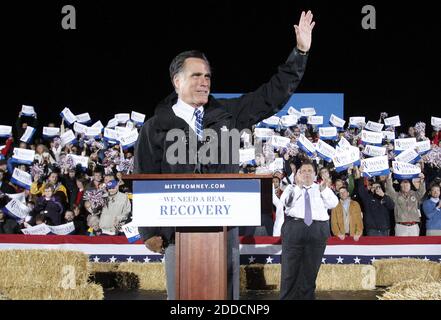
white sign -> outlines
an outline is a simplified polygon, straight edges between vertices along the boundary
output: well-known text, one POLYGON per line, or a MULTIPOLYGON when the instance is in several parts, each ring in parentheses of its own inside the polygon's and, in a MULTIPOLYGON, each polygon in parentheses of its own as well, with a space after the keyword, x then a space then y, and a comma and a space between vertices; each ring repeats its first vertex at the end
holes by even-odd
POLYGON ((316 115, 316 111, 315 108, 311 107, 309 108, 301 108, 301 113, 303 117, 313 116, 316 115))
POLYGON ((133 122, 132 121, 128 121, 126 124, 126 128, 133 129, 135 126, 133 122))
POLYGON ((342 136, 343 137, 341 137, 336 149, 339 150, 343 151, 347 151, 351 150, 352 145, 347 140, 347 139, 342 136))
POLYGON ((289 107, 288 112, 287 110, 288 115, 295 115, 299 118, 303 116, 302 113, 293 107, 291 107, 293 106, 289 107))
POLYGON ((418 166, 408 163, 396 161, 392 161, 392 168, 394 175, 395 178, 399 180, 409 179, 410 180, 414 178, 417 178, 421 172, 421 168, 418 166))
POLYGON ((385 147, 379 147, 371 145, 366 145, 363 151, 364 154, 371 157, 378 157, 386 155, 386 151, 387 151, 385 147))
POLYGON ((365 127, 365 129, 376 132, 381 132, 384 126, 384 124, 370 121, 369 120, 365 127))
POLYGON ((6 205, 5 208, 9 214, 11 214, 15 219, 20 220, 25 219, 28 215, 31 210, 30 208, 21 202, 15 199, 11 199, 6 205))
POLYGON ((16 161, 14 162, 27 165, 31 165, 33 163, 35 155, 35 151, 34 150, 19 148, 14 148, 12 158, 16 161))
POLYGON ((115 118, 117 119, 118 123, 123 123, 125 124, 128 120, 129 122, 130 116, 130 114, 128 113, 118 113, 120 114, 115 114, 115 118))
POLYGON ((361 167, 363 170, 363 176, 367 177, 382 176, 388 175, 390 173, 389 166, 388 157, 386 156, 377 156, 379 157, 375 157, 367 159, 362 159, 361 162, 361 167))
POLYGON ((79 164, 80 164, 83 169, 87 169, 88 167, 89 157, 75 155, 73 154, 69 154, 68 156, 72 158, 73 161, 75 166, 79 164))
POLYGON ((22 106, 21 113, 26 116, 32 116, 36 115, 36 114, 35 110, 33 106, 23 105, 22 106))
POLYGON ((322 125, 324 121, 323 118, 323 116, 309 116, 308 119, 307 123, 311 125, 322 125))
POLYGON ((62 134, 60 138, 61 139, 61 143, 62 147, 63 147, 68 144, 72 143, 76 139, 75 135, 72 130, 69 130, 62 134))
POLYGON ((335 127, 322 127, 320 128, 319 129, 319 133, 320 139, 325 140, 336 140, 337 138, 337 128, 335 127))
POLYGON ((60 135, 60 128, 54 127, 43 127, 43 136, 48 137, 48 138, 55 137, 60 135))
POLYGON ((338 128, 343 128, 346 122, 346 121, 338 117, 333 114, 332 114, 329 121, 330 124, 338 128))
POLYGON ((57 235, 66 235, 70 234, 75 231, 75 227, 73 222, 71 222, 66 224, 55 226, 49 226, 50 231, 54 234, 57 235))
POLYGON ((272 129, 264 128, 255 128, 254 133, 257 138, 268 138, 274 135, 274 131, 272 129))
POLYGON ((381 132, 375 132, 366 130, 362 130, 361 134, 361 138, 362 142, 369 144, 382 144, 383 137, 383 133, 381 132))
POLYGON ((116 131, 119 137, 119 138, 125 136, 129 135, 132 131, 132 129, 125 127, 115 127, 115 131, 116 131))
POLYGON ((286 148, 287 146, 290 142, 290 138, 278 136, 276 136, 275 135, 271 137, 270 144, 275 148, 286 148))
POLYGON ((239 152, 239 163, 242 164, 249 163, 255 160, 255 148, 249 148, 245 149, 240 149, 239 152))
POLYGON ((423 155, 427 153, 431 150, 431 145, 430 140, 426 140, 418 142, 417 141, 416 147, 416 151, 421 155, 423 155))
POLYGON ((102 132, 102 130, 104 127, 101 121, 100 120, 98 121, 92 125, 92 127, 99 128, 102 132))
POLYGON ((352 165, 356 163, 360 160, 360 152, 358 148, 356 147, 351 146, 348 150, 342 151, 337 151, 333 159, 333 162, 337 172, 339 172, 343 171, 347 169, 352 165))
POLYGON ((316 147, 316 151, 318 156, 328 162, 332 162, 332 160, 334 157, 336 153, 336 150, 330 145, 323 141, 319 139, 317 144, 316 147))
POLYGON ((261 224, 260 180, 252 179, 222 180, 217 179, 215 180, 201 180, 133 181, 133 223, 137 226, 218 226, 256 226, 261 224))
POLYGON ((119 140, 124 150, 125 149, 132 147, 136 142, 138 138, 139 134, 137 130, 136 129, 132 131, 131 132, 131 133, 127 135, 123 136, 120 136, 119 140))
POLYGON ((108 140, 112 140, 116 142, 119 141, 119 136, 116 130, 111 129, 107 128, 105 128, 104 131, 104 138, 108 140))
POLYGON ((12 126, 10 126, 0 125, 0 137, 3 138, 7 138, 11 136, 12 136, 12 126))
POLYGON ((26 197, 25 192, 20 192, 22 193, 12 194, 6 194, 9 198, 14 199, 26 205, 26 197))
POLYGON ((268 118, 263 120, 262 122, 268 125, 273 126, 277 126, 280 122, 280 118, 276 116, 272 116, 268 118))
POLYGON ((394 142, 394 150, 400 152, 409 149, 413 149, 415 148, 417 143, 416 138, 405 138, 401 139, 395 139, 394 142))
POLYGON ((383 139, 390 141, 394 141, 395 139, 395 132, 393 131, 382 131, 383 135, 383 139))
POLYGON ((139 233, 138 228, 133 222, 131 222, 127 224, 122 226, 121 228, 123 231, 128 240, 129 243, 133 243, 140 239, 141 239, 141 237, 139 233))
POLYGON ((397 116, 386 118, 384 120, 385 125, 390 126, 397 127, 401 126, 400 119, 400 118, 397 114, 397 116))
POLYGON ((303 150, 309 157, 313 156, 315 151, 316 151, 314 146, 312 142, 307 139, 303 134, 301 134, 298 139, 297 144, 301 150, 303 150))
POLYGON ((43 223, 41 224, 23 229, 20 230, 26 235, 46 235, 51 232, 51 229, 45 224, 43 223))
POLYGON ((431 119, 431 125, 434 127, 441 127, 441 118, 432 116, 431 119))
POLYGON ((26 130, 23 135, 20 139, 20 141, 27 143, 30 143, 31 140, 36 130, 36 129, 30 126, 27 126, 26 130))
POLYGON ((407 149, 402 152, 399 155, 395 156, 395 160, 399 162, 412 163, 414 163, 420 160, 421 158, 419 154, 413 149, 407 149))
POLYGON ((89 113, 81 113, 83 114, 76 115, 76 118, 79 123, 87 123, 91 121, 91 117, 90 117, 89 113))
POLYGON ((32 176, 28 173, 24 171, 17 168, 15 168, 12 175, 11 182, 25 189, 30 190, 30 188, 32 184, 32 176))
POLYGON ((110 120, 109 121, 106 127, 111 128, 115 128, 118 124, 118 120, 115 118, 114 118, 110 120))
POLYGON ((87 130, 88 127, 85 125, 81 124, 77 122, 76 122, 73 127, 73 130, 78 134, 85 134, 87 130))
POLYGON ((131 113, 131 120, 138 124, 143 124, 145 120, 146 115, 144 114, 133 111, 131 113))
POLYGON ((349 120, 350 127, 355 127, 360 128, 364 125, 366 124, 365 117, 350 117, 349 120))
POLYGON ((282 158, 277 158, 270 164, 269 165, 269 170, 273 172, 274 172, 278 171, 283 170, 284 166, 284 159, 282 158))
POLYGON ((69 125, 76 122, 77 120, 76 116, 71 112, 69 108, 64 108, 60 115, 68 124, 69 125))
POLYGON ((292 114, 294 115, 290 115, 282 116, 281 118, 281 122, 282 126, 286 127, 290 127, 294 126, 298 123, 298 119, 297 115, 292 114))
POLYGON ((86 137, 99 137, 101 133, 101 129, 98 127, 87 127, 85 134, 86 137))

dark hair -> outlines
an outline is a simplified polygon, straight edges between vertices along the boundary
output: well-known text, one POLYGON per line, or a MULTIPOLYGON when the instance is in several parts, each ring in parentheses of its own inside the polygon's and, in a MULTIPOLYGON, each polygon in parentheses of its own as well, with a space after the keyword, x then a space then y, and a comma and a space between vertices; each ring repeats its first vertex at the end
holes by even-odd
POLYGON ((300 171, 303 166, 308 165, 312 166, 315 173, 317 172, 317 170, 316 166, 313 162, 309 161, 304 161, 304 163, 303 161, 298 169, 298 171, 299 169, 300 171))
POLYGON ((171 81, 174 87, 174 85, 173 80, 176 74, 177 74, 183 70, 184 64, 187 58, 196 58, 204 60, 207 64, 210 69, 211 69, 209 62, 205 55, 201 52, 196 50, 189 50, 191 51, 186 51, 179 54, 173 59, 169 67, 170 77, 171 81))

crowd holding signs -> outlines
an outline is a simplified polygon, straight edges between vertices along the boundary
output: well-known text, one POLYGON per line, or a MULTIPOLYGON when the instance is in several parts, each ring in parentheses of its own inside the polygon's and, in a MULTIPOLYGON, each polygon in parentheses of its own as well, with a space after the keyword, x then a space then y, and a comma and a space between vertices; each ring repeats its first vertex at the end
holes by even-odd
MULTIPOLYGON (((1 207, 4 215, 17 222, 20 232, 27 234, 85 234, 98 235, 102 233, 113 234, 127 234, 132 240, 138 237, 132 226, 125 228, 121 227, 131 219, 125 204, 124 214, 113 212, 111 218, 103 219, 102 215, 109 197, 108 189, 119 189, 125 198, 118 200, 123 204, 129 192, 120 176, 133 172, 133 148, 138 138, 140 129, 147 117, 140 112, 119 113, 107 121, 92 121, 89 113, 75 114, 68 107, 61 110, 62 125, 48 124, 40 130, 37 121, 37 113, 34 107, 22 105, 16 129, 6 124, 0 125, 1 179, 1 207), (36 215, 46 211, 46 207, 62 217, 35 221, 36 215), (53 194, 45 197, 45 189, 51 185, 53 194), (63 217, 69 211, 74 212, 73 218, 63 217), (112 181, 117 181, 116 188, 112 181)), ((367 120, 364 116, 350 117, 347 121, 333 114, 326 124, 323 115, 318 115, 313 107, 297 109, 290 107, 286 115, 271 117, 254 126, 252 135, 244 133, 241 138, 240 160, 241 172, 272 173, 287 184, 293 184, 295 169, 304 160, 314 161, 319 168, 329 168, 333 178, 346 180, 354 167, 359 167, 363 177, 371 180, 391 174, 396 181, 417 179, 424 172, 427 186, 440 177, 441 163, 441 118, 431 117, 432 137, 426 137, 426 123, 419 122, 413 127, 400 134, 401 121, 399 116, 388 117, 383 112, 378 121, 367 120)), ((279 197, 284 188, 280 185, 281 191, 274 193, 279 197)))

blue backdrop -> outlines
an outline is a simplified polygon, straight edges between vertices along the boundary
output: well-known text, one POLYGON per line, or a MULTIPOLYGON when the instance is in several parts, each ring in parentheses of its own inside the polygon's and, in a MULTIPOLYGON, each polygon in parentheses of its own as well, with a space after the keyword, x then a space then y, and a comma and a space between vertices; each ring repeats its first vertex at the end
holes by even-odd
MULTIPOLYGON (((275 115, 280 116, 287 115, 287 111, 291 106, 296 108, 299 112, 301 108, 314 107, 318 115, 324 116, 324 126, 327 126, 332 113, 341 118, 344 118, 344 94, 338 93, 297 93, 292 95, 287 104, 283 107, 284 108, 275 115)), ((233 98, 241 96, 243 94, 212 94, 217 98, 233 98)))

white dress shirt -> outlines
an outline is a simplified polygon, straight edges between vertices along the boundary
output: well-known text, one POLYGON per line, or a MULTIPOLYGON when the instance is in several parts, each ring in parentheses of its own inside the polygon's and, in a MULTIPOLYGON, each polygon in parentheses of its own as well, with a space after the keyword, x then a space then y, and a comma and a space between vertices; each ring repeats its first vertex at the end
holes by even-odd
POLYGON ((309 188, 310 204, 311 202, 312 219, 319 221, 328 221, 329 219, 328 209, 334 209, 338 204, 339 200, 332 190, 327 187, 320 193, 320 189, 319 184, 314 183, 309 187, 300 188, 300 187, 292 185, 287 186, 281 196, 279 204, 276 211, 276 220, 273 229, 273 236, 280 236, 281 230, 284 220, 284 215, 286 214, 292 217, 304 219, 305 204, 305 200, 304 196, 306 191, 305 188, 309 188))
MULTIPOLYGON (((177 102, 172 108, 176 116, 184 120, 190 127, 196 133, 195 126, 196 117, 194 113, 196 109, 190 105, 186 103, 180 99, 179 98, 177 102)), ((202 106, 197 108, 199 110, 203 113, 204 111, 204 107, 202 106)))

